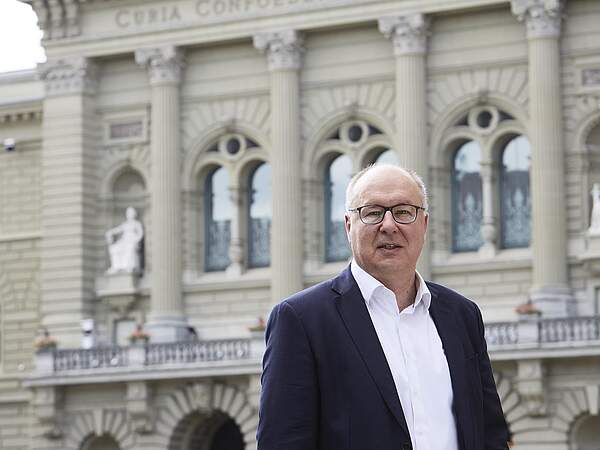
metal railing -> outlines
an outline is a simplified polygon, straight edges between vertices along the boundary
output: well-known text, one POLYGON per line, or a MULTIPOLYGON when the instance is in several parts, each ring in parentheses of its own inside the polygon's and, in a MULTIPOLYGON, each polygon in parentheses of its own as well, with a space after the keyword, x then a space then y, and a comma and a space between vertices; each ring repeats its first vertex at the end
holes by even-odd
POLYGON ((58 372, 76 370, 81 370, 105 368, 124 367, 128 365, 127 350, 121 347, 113 346, 115 347, 104 347, 88 349, 78 349, 54 350, 54 371, 58 372))
POLYGON ((250 339, 227 339, 229 340, 207 341, 192 341, 172 343, 152 344, 147 345, 146 350, 146 365, 176 364, 185 363, 207 362, 222 361, 232 361, 250 358, 250 339))

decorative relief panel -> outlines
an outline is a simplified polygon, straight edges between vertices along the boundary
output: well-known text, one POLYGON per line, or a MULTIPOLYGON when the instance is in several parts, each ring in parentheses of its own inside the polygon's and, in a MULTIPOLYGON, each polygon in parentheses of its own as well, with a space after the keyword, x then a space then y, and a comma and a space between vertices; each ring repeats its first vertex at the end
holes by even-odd
MULTIPOLYGON (((203 139, 207 133, 218 128, 230 129, 233 133, 237 123, 247 124, 260 131, 265 135, 269 135, 270 125, 270 105, 268 96, 252 97, 219 100, 190 105, 182 112, 182 146, 186 154, 198 143, 198 139, 203 139)), ((232 157, 236 156, 225 148, 224 151, 232 157)), ((223 141, 224 145, 230 143, 223 141)))
POLYGON ((431 81, 428 96, 428 116, 434 124, 442 112, 447 111, 450 106, 470 97, 479 97, 483 104, 487 97, 494 94, 511 99, 518 104, 526 111, 528 103, 527 67, 513 66, 514 67, 487 68, 458 72, 436 77, 431 81))
POLYGON ((310 90, 306 92, 301 111, 301 117, 303 138, 307 140, 316 135, 325 122, 336 114, 344 112, 350 116, 354 110, 367 110, 385 118, 389 123, 393 123, 395 112, 395 95, 394 82, 388 82, 365 83, 346 85, 310 90))

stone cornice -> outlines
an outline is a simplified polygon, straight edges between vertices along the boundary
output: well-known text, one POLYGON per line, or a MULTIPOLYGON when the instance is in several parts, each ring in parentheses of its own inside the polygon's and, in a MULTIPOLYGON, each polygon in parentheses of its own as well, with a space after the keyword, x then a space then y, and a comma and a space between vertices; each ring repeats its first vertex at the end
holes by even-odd
POLYGON ((255 48, 267 54, 269 67, 269 71, 286 70, 299 70, 301 66, 302 52, 303 54, 303 36, 295 30, 284 30, 286 31, 260 33, 255 35, 253 40, 255 48))
MULTIPOLYGON (((0 106, 0 124, 25 122, 41 120, 42 116, 42 104, 41 100, 36 102, 28 103, 26 104, 20 103, 16 105, 8 106, 0 106)), ((3 239, 0 235, 0 241, 3 239)))
POLYGON ((562 0, 511 0, 511 8, 513 13, 519 21, 525 21, 527 29, 527 35, 528 39, 545 38, 556 38, 560 36, 561 29, 562 9, 562 0))
POLYGON ((181 50, 173 46, 165 46, 158 48, 153 48, 139 49, 135 51, 135 57, 136 63, 147 68, 148 70, 151 85, 162 84, 168 84, 179 83, 181 79, 181 71, 184 66, 183 55, 181 50))
POLYGON ((395 55, 399 56, 415 54, 425 54, 427 46, 427 38, 429 27, 429 19, 421 13, 402 16, 396 16, 384 17, 378 20, 379 29, 387 38, 391 38, 393 42, 395 55))
POLYGON ((95 63, 89 59, 84 57, 71 57, 48 62, 38 66, 38 72, 41 80, 45 82, 46 96, 56 96, 74 94, 87 94, 94 95, 97 83, 97 67, 95 63))

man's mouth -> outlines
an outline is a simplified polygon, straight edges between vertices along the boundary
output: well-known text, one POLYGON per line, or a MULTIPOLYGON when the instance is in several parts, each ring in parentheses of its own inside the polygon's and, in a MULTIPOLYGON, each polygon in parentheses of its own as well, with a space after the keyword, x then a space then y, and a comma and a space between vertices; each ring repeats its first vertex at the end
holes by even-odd
POLYGON ((392 250, 396 248, 400 248, 401 246, 397 244, 382 244, 377 248, 382 248, 388 250, 392 250))

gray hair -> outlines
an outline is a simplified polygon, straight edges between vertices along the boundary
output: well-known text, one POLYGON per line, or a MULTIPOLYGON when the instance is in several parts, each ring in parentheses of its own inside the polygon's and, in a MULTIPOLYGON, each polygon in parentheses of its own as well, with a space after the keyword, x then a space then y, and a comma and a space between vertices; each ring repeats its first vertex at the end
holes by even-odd
POLYGON ((353 207, 351 204, 355 197, 354 189, 359 179, 374 168, 391 168, 398 169, 413 180, 417 185, 421 194, 424 208, 428 211, 428 192, 425 184, 420 176, 413 170, 390 164, 371 164, 361 170, 352 177, 346 189, 346 211, 353 207))

